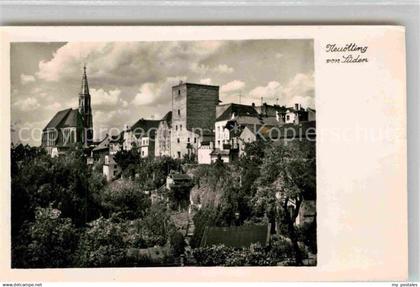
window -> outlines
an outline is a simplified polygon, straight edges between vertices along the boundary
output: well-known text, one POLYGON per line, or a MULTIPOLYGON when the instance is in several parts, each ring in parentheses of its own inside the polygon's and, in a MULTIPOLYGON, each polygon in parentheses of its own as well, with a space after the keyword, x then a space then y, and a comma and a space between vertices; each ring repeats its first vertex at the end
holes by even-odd
POLYGON ((197 143, 197 138, 194 138, 194 143, 197 143))
POLYGON ((180 109, 178 109, 178 116, 182 115, 181 114, 180 109))
POLYGON ((141 152, 142 156, 144 156, 144 151, 141 152))
POLYGON ((188 137, 187 142, 190 143, 190 138, 189 139, 188 137))
POLYGON ((218 147, 220 147, 220 140, 218 140, 217 143, 218 147))
POLYGON ((180 131, 182 131, 182 125, 180 125, 180 131))
POLYGON ((286 115, 286 120, 289 121, 290 119, 290 115, 286 115))
POLYGON ((177 154, 178 158, 181 158, 181 152, 178 151, 177 154))
POLYGON ((180 139, 178 137, 177 139, 177 143, 180 143, 180 139))
POLYGON ((176 127, 176 131, 178 131, 178 126, 176 124, 175 129, 176 127))
POLYGON ((180 89, 179 91, 178 89, 178 95, 182 94, 181 93, 180 89))

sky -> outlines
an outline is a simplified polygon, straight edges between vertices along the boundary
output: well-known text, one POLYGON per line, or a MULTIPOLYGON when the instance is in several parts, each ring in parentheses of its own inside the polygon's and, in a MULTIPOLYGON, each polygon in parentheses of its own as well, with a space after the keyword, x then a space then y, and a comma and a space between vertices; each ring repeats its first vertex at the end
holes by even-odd
POLYGON ((123 42, 14 43, 11 47, 11 129, 13 142, 21 142, 39 146, 41 131, 58 111, 68 108, 77 108, 83 65, 86 64, 92 104, 95 137, 102 138, 105 132, 123 128, 125 124, 132 125, 140 118, 161 119, 171 108, 171 87, 182 81, 220 86, 220 100, 224 103, 260 104, 263 96, 263 102, 290 106, 298 102, 304 107, 315 108, 314 89, 314 60, 313 41, 301 39, 287 40, 199 41, 123 42))

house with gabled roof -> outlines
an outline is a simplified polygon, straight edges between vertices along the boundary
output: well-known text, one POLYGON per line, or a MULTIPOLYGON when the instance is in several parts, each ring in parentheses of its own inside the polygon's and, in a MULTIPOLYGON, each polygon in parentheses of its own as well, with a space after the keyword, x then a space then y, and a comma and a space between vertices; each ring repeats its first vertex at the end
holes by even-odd
POLYGON ((155 139, 156 133, 158 129, 160 121, 159 120, 155 120, 140 118, 135 124, 130 127, 126 126, 124 130, 123 137, 123 150, 130 150, 133 148, 137 148, 142 158, 153 158, 155 155, 155 139))
POLYGON ((251 106, 239 104, 232 103, 227 106, 225 106, 223 111, 216 120, 215 125, 215 149, 223 150, 231 148, 231 135, 230 130, 242 124, 254 124, 256 125, 261 124, 261 120, 256 110, 251 106))

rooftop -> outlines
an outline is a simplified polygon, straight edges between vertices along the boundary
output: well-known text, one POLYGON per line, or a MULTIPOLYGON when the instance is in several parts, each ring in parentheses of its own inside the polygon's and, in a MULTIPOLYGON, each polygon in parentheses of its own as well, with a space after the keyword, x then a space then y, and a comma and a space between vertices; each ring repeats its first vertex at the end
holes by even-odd
POLYGON ((256 110, 251 106, 239 104, 232 103, 216 120, 217 121, 221 121, 228 120, 232 119, 232 116, 237 117, 251 117, 258 118, 258 114, 256 110))

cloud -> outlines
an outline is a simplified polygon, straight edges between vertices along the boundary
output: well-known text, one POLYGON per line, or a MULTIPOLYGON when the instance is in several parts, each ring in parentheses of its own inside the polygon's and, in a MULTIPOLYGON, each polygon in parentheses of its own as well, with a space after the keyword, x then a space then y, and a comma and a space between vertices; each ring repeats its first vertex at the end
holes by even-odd
POLYGON ((20 80, 22 85, 25 85, 32 82, 35 82, 36 79, 35 78, 33 75, 30 75, 20 74, 20 80))
POLYGON ((228 66, 224 64, 223 65, 219 65, 215 68, 214 69, 215 72, 224 73, 233 73, 234 71, 234 69, 233 68, 228 66))
POLYGON ((38 65, 39 70, 36 74, 37 77, 42 80, 55 82, 64 79, 72 78, 76 75, 80 76, 83 62, 85 62, 96 55, 103 54, 107 44, 105 43, 85 43, 71 42, 61 47, 53 54, 53 58, 48 61, 40 61, 38 65))
POLYGON ((106 91, 103 89, 92 89, 94 88, 90 89, 90 90, 92 105, 92 107, 101 106, 113 106, 117 105, 120 101, 123 102, 120 98, 121 92, 121 90, 117 89, 106 91))
POLYGON ((239 90, 243 88, 244 88, 245 84, 243 81, 238 80, 234 80, 222 86, 220 90, 223 93, 227 93, 239 90))
POLYGON ((45 109, 55 111, 57 111, 62 108, 62 105, 60 103, 56 102, 50 104, 46 106, 45 105, 45 109))
POLYGON ((207 58, 216 53, 224 45, 224 41, 198 41, 194 42, 182 41, 172 42, 118 42, 96 43, 83 43, 73 42, 65 44, 55 52, 52 59, 47 61, 40 61, 36 76, 42 80, 54 82, 64 79, 78 79, 81 75, 83 62, 87 64, 88 78, 120 87, 134 84, 161 81, 166 78, 189 72, 198 74, 202 74, 210 72, 227 73, 233 72, 233 68, 223 65, 210 66, 204 63, 207 58))
POLYGON ((33 111, 38 109, 40 106, 40 105, 37 99, 33 97, 28 97, 21 100, 16 101, 13 105, 15 107, 19 110, 25 112, 33 111))
POLYGON ((133 104, 138 106, 143 105, 147 105, 153 103, 153 102, 156 97, 160 92, 160 87, 157 85, 153 83, 145 83, 139 88, 139 92, 138 92, 133 100, 133 104))
POLYGON ((254 100, 260 100, 261 98, 266 99, 275 99, 281 95, 282 86, 281 85, 278 81, 269 81, 266 86, 259 86, 255 88, 249 92, 249 96, 254 100))
POLYGON ((315 107, 314 92, 314 77, 313 73, 311 74, 297 73, 284 87, 277 81, 270 81, 264 86, 259 86, 250 91, 248 99, 250 101, 259 101, 262 97, 265 102, 272 104, 277 103, 277 99, 280 105, 284 105, 291 106, 296 103, 300 104, 304 107, 315 107))
POLYGON ((202 79, 200 80, 200 84, 211 85, 212 84, 212 80, 209 78, 205 78, 207 79, 202 79))
POLYGON ((299 73, 290 81, 284 89, 284 97, 287 105, 292 105, 295 103, 300 103, 302 106, 315 108, 315 94, 314 88, 315 90, 314 74, 307 74, 299 73))
POLYGON ((136 95, 131 103, 137 106, 143 106, 156 105, 166 103, 171 100, 170 99, 171 91, 173 86, 178 84, 180 81, 187 82, 187 76, 177 76, 175 77, 169 77, 159 82, 151 83, 153 82, 148 82, 141 85, 136 95))

